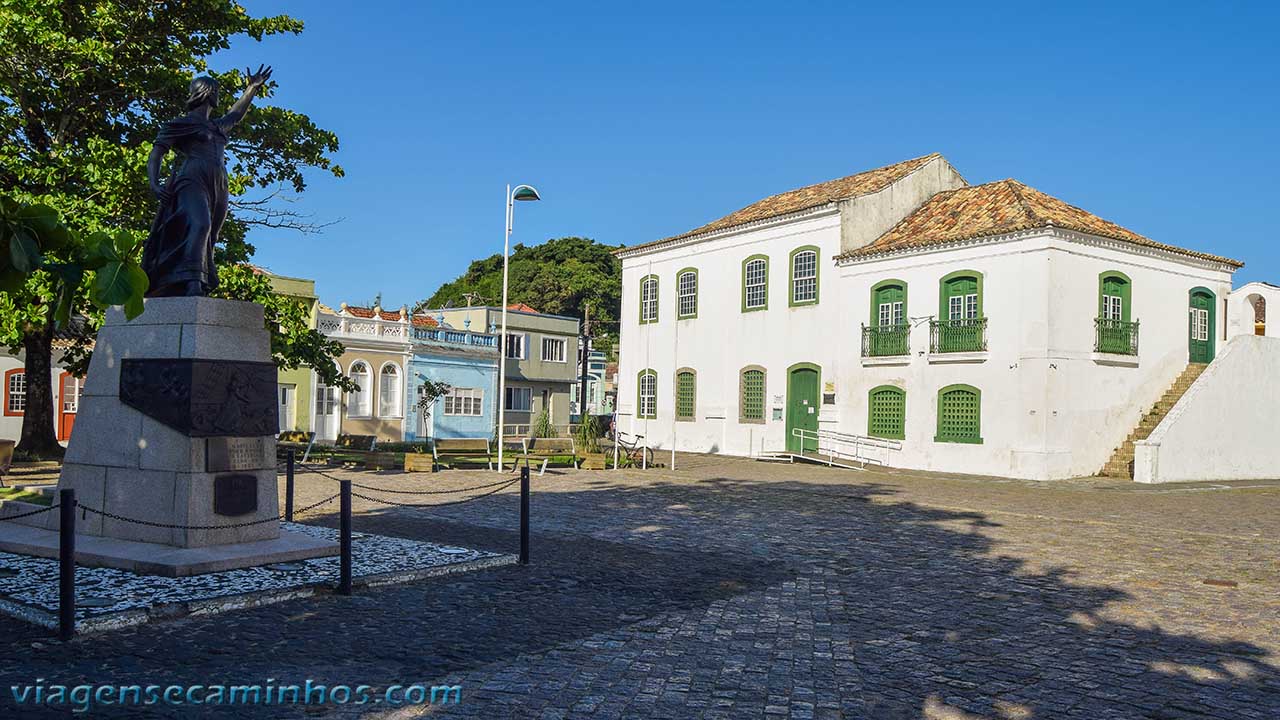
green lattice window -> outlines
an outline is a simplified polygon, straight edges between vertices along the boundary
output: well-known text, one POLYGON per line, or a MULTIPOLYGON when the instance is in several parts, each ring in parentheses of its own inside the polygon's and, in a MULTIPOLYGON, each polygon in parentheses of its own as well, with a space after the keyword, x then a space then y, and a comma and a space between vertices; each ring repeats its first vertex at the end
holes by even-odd
POLYGON ((869 398, 868 435, 882 438, 903 439, 905 435, 905 392, 900 388, 892 386, 880 386, 870 390, 869 398))
POLYGON ((753 366, 743 370, 740 375, 740 422, 749 423, 763 423, 765 419, 765 370, 757 366, 753 366))
POLYGON ((938 416, 936 441, 941 442, 972 443, 981 443, 980 421, 981 411, 981 394, 978 389, 967 385, 951 385, 940 390, 938 396, 938 416))
POLYGON ((676 420, 683 421, 693 421, 696 417, 696 372, 686 368, 678 371, 676 377, 676 420))

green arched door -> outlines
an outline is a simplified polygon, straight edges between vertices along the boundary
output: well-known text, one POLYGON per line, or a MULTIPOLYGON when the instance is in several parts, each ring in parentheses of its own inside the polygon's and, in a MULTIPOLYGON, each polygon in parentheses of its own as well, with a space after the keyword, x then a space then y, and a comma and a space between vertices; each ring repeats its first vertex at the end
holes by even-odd
POLYGON ((806 365, 791 368, 788 377, 786 428, 786 446, 789 452, 817 451, 817 438, 819 403, 819 373, 816 366, 806 365), (802 429, 808 431, 803 439, 795 435, 794 429, 802 429))
POLYGON ((1203 287, 1191 291, 1189 305, 1189 361, 1195 363, 1209 363, 1214 357, 1214 331, 1215 326, 1213 293, 1203 287))

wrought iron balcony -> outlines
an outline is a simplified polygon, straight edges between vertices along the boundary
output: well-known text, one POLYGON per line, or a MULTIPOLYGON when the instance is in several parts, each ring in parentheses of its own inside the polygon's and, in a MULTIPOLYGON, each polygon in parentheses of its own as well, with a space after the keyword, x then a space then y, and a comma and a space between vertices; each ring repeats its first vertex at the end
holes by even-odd
POLYGON ((1139 334, 1139 323, 1113 319, 1095 318, 1095 352, 1136 356, 1138 352, 1139 334))
POLYGON ((864 324, 862 328, 862 357, 886 357, 908 355, 910 351, 909 346, 910 326, 906 324, 878 326, 868 326, 864 324))
POLYGON ((966 319, 930 320, 930 353, 979 352, 987 350, 987 318, 964 318, 966 319))

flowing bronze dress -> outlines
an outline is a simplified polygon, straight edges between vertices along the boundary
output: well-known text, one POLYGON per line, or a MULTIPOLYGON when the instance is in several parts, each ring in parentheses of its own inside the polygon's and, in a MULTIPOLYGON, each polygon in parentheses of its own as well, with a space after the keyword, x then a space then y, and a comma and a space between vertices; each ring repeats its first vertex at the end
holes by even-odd
POLYGON ((165 124, 155 142, 157 146, 174 149, 183 155, 182 163, 168 181, 169 200, 162 201, 144 248, 142 267, 152 282, 147 296, 181 294, 177 290, 190 282, 199 281, 206 293, 216 287, 218 282, 214 259, 214 247, 227 212, 229 194, 225 162, 226 130, 231 123, 224 118, 214 119, 185 116, 165 124))

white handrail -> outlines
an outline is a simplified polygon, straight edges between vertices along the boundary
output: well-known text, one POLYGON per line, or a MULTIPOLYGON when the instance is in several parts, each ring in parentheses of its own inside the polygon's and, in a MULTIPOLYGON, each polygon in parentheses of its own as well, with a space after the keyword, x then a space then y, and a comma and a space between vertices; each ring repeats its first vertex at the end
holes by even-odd
POLYGON ((836 458, 847 459, 860 463, 864 467, 869 463, 885 466, 887 458, 883 460, 867 456, 861 452, 861 448, 874 448, 889 451, 901 450, 901 441, 826 430, 809 430, 802 428, 793 428, 792 434, 800 439, 802 449, 806 440, 813 440, 817 447, 817 455, 827 455, 828 464, 833 465, 836 458), (852 452, 836 449, 836 445, 852 446, 852 452), (822 441, 826 441, 825 452, 822 441))

